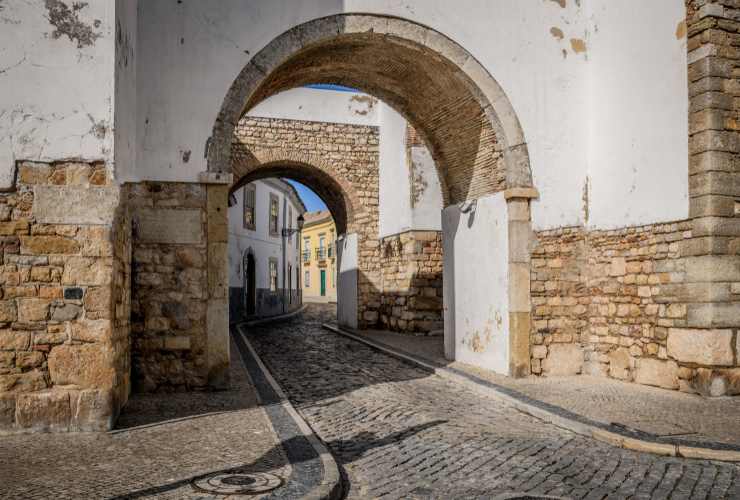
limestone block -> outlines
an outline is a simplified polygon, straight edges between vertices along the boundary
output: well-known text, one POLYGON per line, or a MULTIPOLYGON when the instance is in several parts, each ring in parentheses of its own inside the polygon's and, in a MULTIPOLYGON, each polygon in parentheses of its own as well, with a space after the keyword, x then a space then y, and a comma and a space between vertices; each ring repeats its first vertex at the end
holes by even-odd
POLYGON ((76 254, 79 250, 79 244, 74 239, 58 236, 45 236, 20 236, 20 246, 21 254, 30 255, 67 254, 76 254))
POLYGON ((731 366, 734 361, 733 357, 732 340, 733 334, 732 330, 713 330, 670 328, 668 332, 667 347, 668 355, 681 362, 715 366, 731 366))
POLYGON ((15 421, 16 398, 16 394, 9 394, 0 394, 0 429, 9 429, 14 425, 15 421))
POLYGON ((18 301, 18 321, 23 322, 37 322, 48 320, 50 301, 46 299, 25 298, 18 301))
POLYGON ((76 385, 82 388, 111 388, 115 374, 113 367, 114 363, 113 354, 110 347, 99 344, 83 344, 81 345, 61 345, 53 347, 49 354, 48 359, 49 374, 53 383, 57 385, 76 385))
POLYGON ((679 389, 678 374, 678 366, 676 362, 671 360, 663 361, 663 360, 648 358, 641 358, 636 361, 635 378, 635 382, 642 384, 656 386, 671 389, 679 389))
POLYGON ((624 348, 613 349, 608 355, 609 363, 609 375, 614 378, 622 380, 631 380, 630 368, 632 367, 632 359, 629 353, 629 349, 624 348))
POLYGON ((584 363, 583 370, 583 374, 589 375, 593 376, 606 377, 608 373, 608 368, 606 364, 595 361, 589 361, 584 363))
POLYGON ((71 426, 74 431, 88 432, 103 431, 109 430, 113 427, 114 421, 114 409, 112 391, 108 390, 98 390, 93 389, 70 392, 71 420, 71 426))
POLYGON ((30 344, 30 333, 25 331, 16 331, 7 329, 5 330, 0 330, 0 350, 25 350, 29 348, 30 344))
POLYGON ((545 359, 547 356, 547 347, 544 345, 536 345, 532 347, 532 357, 536 359, 545 359))
POLYGON ((610 276, 624 276, 626 273, 626 260, 622 257, 616 257, 612 259, 610 267, 610 273, 609 271, 610 276))
POLYGON ((45 389, 47 385, 43 372, 40 370, 32 370, 22 373, 13 373, 5 375, 0 375, 0 393, 5 392, 14 392, 18 393, 33 392, 45 389))
POLYGON ((204 227, 202 217, 202 211, 198 209, 182 209, 140 208, 136 212, 138 239, 143 242, 149 242, 179 244, 201 244, 204 239, 204 227))
POLYGON ((42 353, 38 351, 23 351, 17 353, 16 358, 16 366, 23 369, 28 369, 35 368, 41 365, 44 361, 44 357, 42 353))
POLYGON ((0 236, 10 236, 18 234, 27 234, 29 230, 29 224, 27 220, 13 220, 15 221, 4 222, 0 222, 0 236))
POLYGON ((16 321, 17 317, 17 309, 15 301, 11 300, 7 300, 5 301, 0 301, 0 322, 12 322, 16 321))
POLYGON ((34 189, 33 215, 38 223, 51 224, 91 224, 108 225, 114 221, 116 210, 119 204, 119 187, 93 187, 37 185, 34 189))
POLYGON ((18 394, 16 402, 16 413, 17 425, 22 428, 40 431, 46 430, 53 431, 65 431, 69 428, 71 413, 69 392, 62 390, 51 390, 49 391, 24 394, 18 394))
POLYGON ((111 321, 107 319, 92 320, 86 319, 75 322, 71 324, 71 336, 72 340, 88 342, 101 342, 110 341, 112 334, 112 328, 111 321))
POLYGON ((92 286, 99 285, 107 285, 111 283, 113 271, 111 259, 84 257, 75 257, 67 259, 62 277, 62 285, 88 285, 92 286))
POLYGON ((573 344, 551 344, 547 358, 542 363, 543 373, 548 376, 560 376, 573 375, 581 373, 584 361, 584 353, 580 346, 573 344))

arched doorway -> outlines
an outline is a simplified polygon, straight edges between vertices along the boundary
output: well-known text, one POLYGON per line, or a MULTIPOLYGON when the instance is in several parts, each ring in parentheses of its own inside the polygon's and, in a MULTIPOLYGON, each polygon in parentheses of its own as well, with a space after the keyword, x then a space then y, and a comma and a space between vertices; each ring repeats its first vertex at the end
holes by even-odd
MULTIPOLYGON (((364 311, 368 302, 362 295, 369 296, 374 274, 378 274, 377 261, 359 258, 364 249, 371 249, 372 241, 376 240, 373 233, 377 226, 377 214, 367 213, 377 206, 377 185, 373 196, 365 190, 363 195, 358 194, 358 176, 353 178, 350 172, 358 163, 336 161, 331 163, 318 155, 302 155, 302 160, 296 160, 300 156, 288 148, 262 150, 258 148, 249 148, 242 144, 234 143, 233 165, 236 181, 230 186, 229 194, 252 182, 272 178, 291 179, 305 185, 324 201, 336 225, 336 266, 337 316, 340 324, 354 328, 358 326, 358 315, 364 311), (367 223, 375 219, 375 225, 367 223)), ((300 276, 296 274, 296 283, 300 284, 300 276)))
POLYGON ((244 295, 244 309, 248 317, 254 316, 256 309, 256 265, 254 255, 250 248, 250 250, 245 251, 243 259, 243 273, 244 295))
MULTIPOLYGON (((538 196, 532 185, 527 148, 517 116, 500 86, 477 60, 462 47, 436 31, 404 19, 370 15, 346 14, 317 19, 295 27, 269 42, 239 73, 227 94, 215 124, 208 154, 210 176, 232 173, 232 139, 237 122, 244 113, 264 99, 284 90, 312 83, 333 83, 357 88, 382 99, 406 117, 419 132, 435 160, 444 198, 445 349, 447 356, 511 375, 523 375, 529 372, 530 298, 529 293, 530 199, 538 196)), ((303 158, 293 158, 299 165, 303 158)))

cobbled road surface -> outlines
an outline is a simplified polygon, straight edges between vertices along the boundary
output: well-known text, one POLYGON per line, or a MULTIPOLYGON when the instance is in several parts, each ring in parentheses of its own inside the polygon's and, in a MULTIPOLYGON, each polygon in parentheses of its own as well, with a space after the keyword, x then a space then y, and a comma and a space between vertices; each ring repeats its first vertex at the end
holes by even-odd
POLYGON ((428 373, 321 328, 321 322, 334 318, 332 306, 310 305, 305 313, 291 321, 248 329, 248 337, 295 406, 329 447, 345 472, 347 498, 427 498, 454 499, 507 497, 513 494, 546 495, 569 498, 700 499, 740 499, 740 467, 732 464, 662 457, 619 449, 547 424, 467 388, 428 373))

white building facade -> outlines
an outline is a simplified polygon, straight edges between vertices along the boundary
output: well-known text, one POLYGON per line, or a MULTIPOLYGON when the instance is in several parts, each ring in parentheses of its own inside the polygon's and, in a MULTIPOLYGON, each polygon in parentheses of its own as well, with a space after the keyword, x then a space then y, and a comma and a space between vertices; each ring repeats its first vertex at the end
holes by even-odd
POLYGON ((253 182, 240 187, 232 192, 228 216, 229 222, 228 250, 229 254, 229 313, 231 322, 252 318, 263 318, 285 314, 300 309, 302 302, 300 279, 301 272, 300 247, 300 233, 295 231, 298 227, 298 219, 306 210, 294 187, 283 179, 271 178, 253 182))

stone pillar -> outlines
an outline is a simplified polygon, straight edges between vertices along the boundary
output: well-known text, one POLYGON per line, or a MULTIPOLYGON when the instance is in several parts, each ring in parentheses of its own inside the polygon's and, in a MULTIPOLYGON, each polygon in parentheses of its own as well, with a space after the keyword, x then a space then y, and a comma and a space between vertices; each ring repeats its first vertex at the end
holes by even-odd
POLYGON ((509 370, 511 376, 520 377, 530 375, 530 339, 531 317, 530 273, 532 237, 530 207, 530 200, 539 196, 534 188, 513 188, 503 192, 507 205, 508 224, 509 264, 509 370))
POLYGON ((208 276, 207 299, 207 341, 208 385, 213 389, 224 389, 229 387, 229 327, 228 294, 228 195, 231 176, 215 175, 216 178, 206 179, 212 183, 207 186, 207 272, 208 276))
POLYGON ((672 328, 668 334, 668 355, 676 359, 683 368, 694 373, 685 377, 693 389, 706 394, 717 395, 740 392, 740 373, 736 337, 740 322, 740 90, 737 80, 740 75, 740 53, 738 49, 740 26, 740 9, 737 2, 726 0, 688 0, 687 10, 690 116, 689 124, 690 176, 689 189, 692 224, 692 238, 685 241, 681 248, 685 269, 685 289, 683 294, 687 307, 686 328, 672 328))

